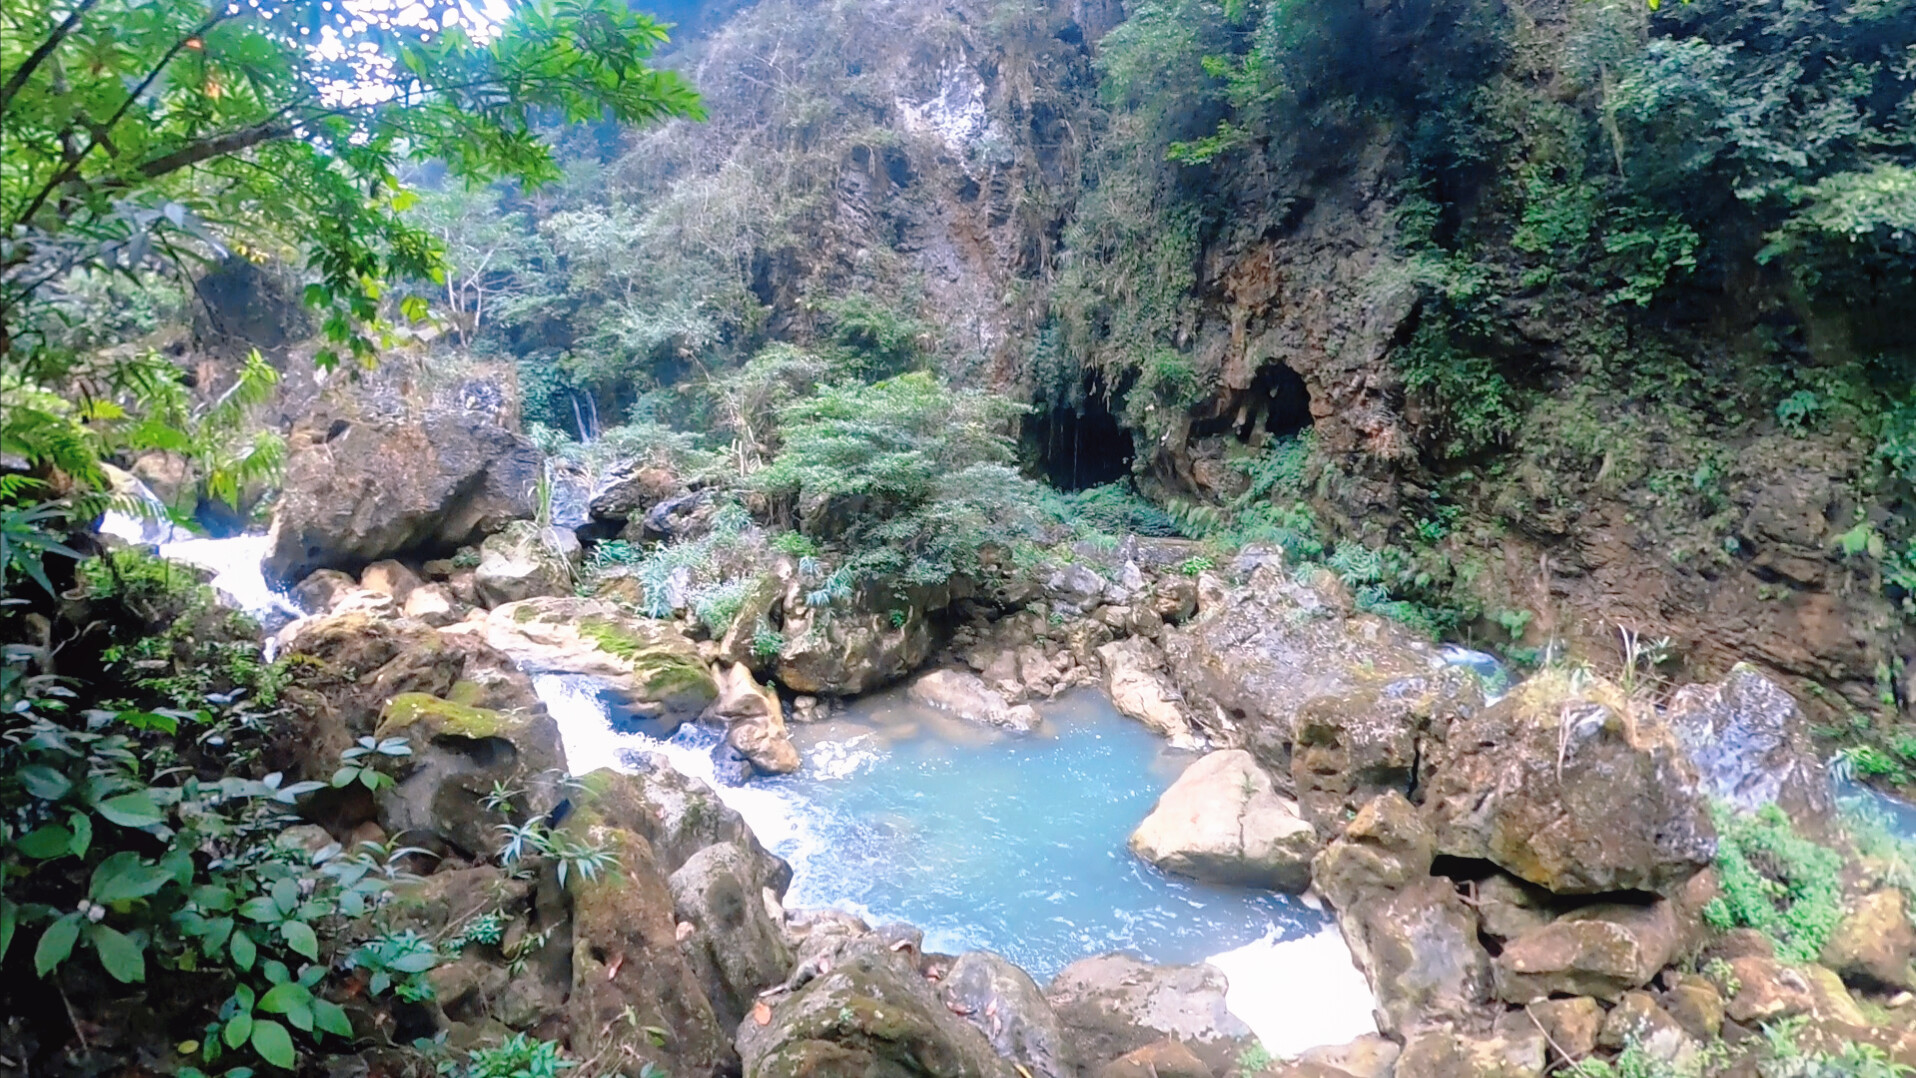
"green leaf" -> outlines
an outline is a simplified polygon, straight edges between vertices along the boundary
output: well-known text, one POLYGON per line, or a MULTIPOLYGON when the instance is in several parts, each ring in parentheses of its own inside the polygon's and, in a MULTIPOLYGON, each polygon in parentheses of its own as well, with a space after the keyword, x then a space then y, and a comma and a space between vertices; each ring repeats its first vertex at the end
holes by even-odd
POLYGON ((291 879, 280 879, 273 884, 271 891, 272 902, 281 916, 291 915, 299 902, 299 887, 297 882, 291 879))
POLYGON ((73 835, 69 850, 75 857, 84 857, 91 845, 93 828, 91 816, 79 811, 75 811, 69 814, 69 825, 73 835))
POLYGON ((249 919, 258 922, 270 922, 280 919, 279 909, 269 896, 257 896, 248 900, 239 907, 239 913, 249 919))
POLYGON ((289 919, 281 924, 280 931, 286 943, 294 952, 312 960, 317 960, 319 956, 318 940, 312 928, 304 922, 289 919))
POLYGON ((286 1069, 292 1069, 297 1061, 290 1035, 284 1026, 275 1021, 262 1019, 255 1022, 250 1039, 252 1047, 262 1058, 272 1065, 286 1069))
POLYGON ((349 1018, 343 1008, 327 1000, 316 998, 311 1002, 316 1026, 320 1031, 346 1038, 353 1037, 353 1029, 349 1018))
POLYGON ((36 973, 43 978, 69 957, 79 934, 81 914, 71 913, 57 920, 47 928, 40 939, 35 951, 35 963, 36 973))
POLYGON ((122 983, 136 983, 145 980, 144 946, 126 935, 102 923, 88 925, 87 935, 103 966, 110 975, 122 983))
POLYGON ((16 774, 31 796, 48 801, 57 801, 72 789, 72 783, 61 773, 45 765, 29 765, 19 769, 16 774))
POLYGON ((223 1039, 228 1047, 236 1049, 247 1041, 253 1030, 254 1020, 250 1011, 242 1011, 227 1023, 223 1032, 223 1039))
POLYGON ((306 1006, 311 998, 311 993, 307 988, 294 982, 287 982, 274 986, 258 999, 257 1009, 268 1013, 285 1014, 294 1006, 306 1006))
POLYGON ((229 952, 235 966, 243 972, 249 971, 253 968, 257 955, 257 946, 251 937, 244 929, 234 931, 229 943, 229 952))
POLYGON ((13 901, 0 896, 0 960, 4 960, 9 948, 17 927, 18 908, 13 901))
POLYGON ((52 860, 72 852, 73 834, 68 828, 55 824, 46 824, 20 838, 15 844, 16 849, 27 856, 36 860, 52 860))
POLYGON ((190 893, 191 901, 202 910, 208 912, 227 912, 234 908, 234 896, 231 890, 220 885, 208 884, 194 887, 190 893))
POLYGON ((98 903, 109 905, 144 898, 157 892, 172 880, 172 873, 158 866, 143 864, 135 853, 121 851, 110 856, 94 870, 89 888, 89 896, 98 903))
POLYGON ((144 791, 137 791, 100 801, 95 807, 100 814, 110 821, 124 827, 142 829, 162 823, 164 818, 150 794, 144 791))

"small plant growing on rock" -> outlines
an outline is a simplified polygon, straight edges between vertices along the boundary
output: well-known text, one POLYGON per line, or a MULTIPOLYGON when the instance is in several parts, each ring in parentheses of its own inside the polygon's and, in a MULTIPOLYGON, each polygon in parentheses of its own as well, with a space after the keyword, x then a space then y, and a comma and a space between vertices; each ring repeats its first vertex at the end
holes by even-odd
POLYGON ((590 881, 620 864, 617 856, 601 844, 579 838, 567 831, 550 829, 544 820, 533 820, 523 825, 503 824, 498 828, 507 838, 499 854, 501 864, 511 866, 534 854, 551 859, 556 863, 557 880, 562 889, 571 875, 590 881))
POLYGON ((535 1040, 521 1033, 512 1035, 496 1047, 473 1049, 468 1055, 464 1078, 554 1078, 562 1072, 576 1066, 575 1062, 562 1058, 558 1043, 548 1040, 535 1040))
POLYGON ((1188 558, 1179 564, 1178 570, 1181 574, 1190 577, 1195 577, 1216 567, 1215 561, 1209 557, 1200 555, 1188 558))
POLYGON ((335 771, 330 784, 335 788, 344 788, 357 783, 374 792, 393 785, 394 779, 380 768, 383 763, 411 757, 412 751, 406 737, 379 739, 372 736, 365 736, 358 739, 355 746, 342 753, 342 766, 335 771))
POLYGON ((797 558, 815 558, 820 552, 820 547, 815 540, 796 531, 786 531, 775 537, 771 543, 772 548, 781 553, 797 558))
POLYGON ((1260 1074, 1271 1066, 1274 1057, 1261 1043, 1245 1049, 1238 1057, 1236 1061, 1238 1073, 1246 1078, 1260 1074))
POLYGON ((1748 926, 1775 940, 1777 957, 1788 962, 1813 962, 1842 916, 1841 860, 1836 852, 1797 835, 1782 810, 1770 804, 1755 814, 1737 815, 1720 808, 1716 811, 1719 840, 1717 863, 1722 893, 1704 908, 1705 919, 1719 931, 1748 926))
POLYGON ((767 660, 774 659, 783 651, 786 641, 784 634, 772 628, 762 619, 753 633, 751 644, 751 652, 757 658, 767 660))

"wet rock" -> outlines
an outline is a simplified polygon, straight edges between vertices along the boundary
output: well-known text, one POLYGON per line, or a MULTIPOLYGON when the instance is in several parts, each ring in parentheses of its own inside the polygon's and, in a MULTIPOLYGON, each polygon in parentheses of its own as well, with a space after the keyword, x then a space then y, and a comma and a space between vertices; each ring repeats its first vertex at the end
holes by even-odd
POLYGON ((781 704, 775 691, 754 679, 749 668, 741 664, 718 666, 715 677, 719 695, 708 710, 706 716, 727 726, 727 742, 761 773, 782 774, 798 770, 801 763, 798 751, 787 733, 781 704))
POLYGON ((1295 804, 1277 794, 1269 777, 1245 750, 1224 750, 1206 755, 1190 766, 1162 796, 1130 839, 1131 852, 1169 872, 1217 883, 1262 887, 1298 894, 1310 885, 1310 861, 1317 851, 1317 832, 1297 815, 1295 804))
POLYGON ((1396 892, 1370 897, 1338 913, 1358 967, 1364 971, 1376 996, 1379 1027, 1385 1033, 1403 1034, 1445 1022, 1469 1023, 1485 1016, 1491 981, 1490 959, 1478 941, 1476 913, 1458 896, 1448 878, 1427 876, 1396 892))
POLYGON ((533 516, 532 494, 541 469, 539 451, 526 439, 472 412, 434 412, 421 417, 395 418, 317 414, 291 436, 282 492, 274 513, 263 570, 269 582, 285 587, 322 567, 352 571, 373 561, 411 552, 430 552, 476 542, 511 521, 533 516))
POLYGON ((1853 902, 1825 945, 1819 960, 1850 984, 1869 989, 1902 990, 1916 988, 1916 927, 1912 927, 1908 912, 1908 902, 1903 892, 1893 888, 1876 891, 1853 902))
POLYGON ((959 957, 942 979, 942 992, 947 1008, 963 1017, 982 1030, 998 1055, 1029 1070, 1039 1078, 1070 1078, 1074 1073, 1074 1058, 1064 1030, 1038 985, 1022 970, 996 954, 971 952, 959 957))
POLYGON ((1101 645, 1096 653, 1103 669, 1103 683, 1106 694, 1119 712, 1141 722, 1177 747, 1197 747, 1193 725, 1181 695, 1164 672, 1164 655, 1150 640, 1133 637, 1101 645))
POLYGON ((1324 831, 1334 829, 1362 804, 1379 793, 1409 791, 1418 785, 1423 741, 1429 731, 1444 732, 1454 719, 1475 714, 1483 705, 1478 680, 1467 671, 1450 665, 1424 673, 1391 679, 1356 679, 1348 688, 1311 699, 1297 709, 1290 772, 1303 816, 1324 831))
POLYGON ((1040 720, 1035 710, 1026 705, 1010 705, 1002 694, 992 689, 977 674, 955 669, 939 669, 926 672, 913 679, 907 690, 909 698, 920 705, 947 712, 967 721, 1027 732, 1037 727, 1040 720))
POLYGON ((1602 1005, 1587 996, 1540 1001, 1527 1005, 1523 1011, 1536 1021, 1546 1035, 1547 1043, 1560 1052, 1560 1057, 1569 1061, 1580 1061, 1595 1050, 1607 1016, 1602 1005))
POLYGON ((486 538, 481 547, 481 559, 474 576, 474 584, 483 605, 494 607, 537 597, 571 595, 573 573, 580 549, 579 539, 570 530, 553 526, 541 527, 529 522, 514 522, 503 530, 486 538))
POLYGON ((1178 1040, 1167 1038, 1128 1052, 1106 1064, 1097 1071, 1097 1078, 1214 1078, 1213 1070, 1178 1040))
POLYGON ((1085 1062, 1112 1060, 1165 1038, 1179 1040, 1215 1072, 1222 1073, 1234 1067, 1238 1053, 1252 1042, 1252 1032, 1225 1007, 1226 977, 1210 965, 1156 966, 1119 953, 1075 961, 1047 984, 1045 996, 1085 1062))
POLYGON ((1429 675, 1438 661, 1435 651, 1396 623, 1371 615, 1346 616, 1316 589, 1298 583, 1282 572, 1265 569, 1256 573, 1247 587, 1228 589, 1210 573, 1199 577, 1201 598, 1207 577, 1215 589, 1208 601, 1201 601, 1199 617, 1181 629, 1166 629, 1162 642, 1169 670, 1197 721, 1209 731, 1214 728, 1254 754, 1277 774, 1289 773, 1297 712, 1310 699, 1344 693, 1358 684, 1429 675))
POLYGON ((1428 874, 1433 858, 1433 837, 1416 810, 1399 792, 1392 791, 1368 801, 1338 836, 1313 860, 1312 877, 1317 890, 1338 909, 1349 908, 1365 895, 1398 890, 1428 874))
POLYGON ((702 848, 670 875, 668 882, 683 948, 722 1028, 733 1029, 749 1013, 758 993, 783 981, 793 961, 780 927, 770 916, 760 883, 762 869, 749 850, 740 844, 722 843, 702 848))
POLYGON ((1715 685, 1690 685, 1679 688, 1664 711, 1667 722, 1688 754, 1710 796, 1748 813, 1776 802, 1802 827, 1826 823, 1832 810, 1829 779, 1811 740, 1809 720, 1789 693, 1749 665, 1740 664, 1715 685))
POLYGON ((1518 1004, 1544 999, 1554 995, 1584 995, 1615 1002, 1625 991, 1643 986, 1676 954, 1681 933, 1672 904, 1661 900, 1648 905, 1602 904, 1580 908, 1509 940, 1495 961, 1495 981, 1499 998, 1518 1004))
POLYGON ((1394 1072, 1396 1078, 1541 1078, 1546 1062, 1546 1042, 1541 1031, 1524 1018, 1521 1023, 1505 1022, 1496 1032, 1485 1034, 1439 1028, 1418 1033, 1408 1038, 1394 1072))
POLYGON ((411 749, 396 783, 379 795, 380 825, 404 843, 442 850, 448 845, 466 858, 494 854, 500 840, 499 825, 549 813, 560 800, 555 778, 567 772, 558 726, 543 709, 512 713, 461 704, 422 693, 403 693, 388 701, 375 737, 406 739, 411 749), (496 788, 522 791, 509 816, 485 803, 496 788))
POLYGON ((898 609, 903 618, 895 618, 891 610, 836 610, 828 617, 804 603, 800 587, 794 579, 785 596, 784 646, 773 664, 777 681, 793 692, 811 695, 851 696, 870 691, 900 679, 924 663, 931 653, 934 639, 922 606, 914 604, 898 609))
POLYGON ((1015 1078, 1011 1064, 998 1057, 983 1032, 950 1011, 917 970, 871 935, 839 941, 832 960, 769 1006, 763 1022, 749 1016, 738 1028, 738 1047, 746 1074, 768 1078, 864 1078, 875 1075, 921 1078, 1015 1078))
POLYGON ((423 583, 417 574, 401 562, 388 559, 369 564, 360 574, 359 586, 369 591, 391 598, 396 605, 403 606, 414 589, 423 583))
POLYGON ((672 623, 633 616, 598 600, 563 597, 543 597, 496 606, 484 620, 484 639, 529 670, 588 675, 602 680, 616 693, 633 719, 645 721, 664 736, 701 714, 718 696, 718 686, 695 645, 672 623))
POLYGON ((1532 678, 1477 717, 1451 725, 1426 796, 1426 814, 1436 834, 1439 854, 1489 860, 1516 876, 1562 895, 1633 890, 1673 893, 1714 859, 1715 833, 1706 798, 1681 747, 1648 709, 1636 707, 1608 683, 1548 672, 1532 678))
POLYGON ((602 847, 617 860, 617 868, 588 877, 572 872, 567 881, 572 917, 571 991, 566 1004, 571 1050, 580 1057, 621 1058, 634 1074, 645 1061, 675 1076, 712 1074, 736 1067, 732 1047, 691 964, 678 946, 672 894, 649 845, 639 834, 610 823, 591 805, 576 808, 563 826, 581 842, 602 847))

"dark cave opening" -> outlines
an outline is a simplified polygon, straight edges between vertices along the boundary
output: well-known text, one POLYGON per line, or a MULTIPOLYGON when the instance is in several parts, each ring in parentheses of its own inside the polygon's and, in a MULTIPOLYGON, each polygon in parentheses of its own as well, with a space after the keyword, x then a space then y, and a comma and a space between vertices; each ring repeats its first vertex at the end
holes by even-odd
POLYGON ((1216 405, 1225 408, 1219 414, 1193 419, 1189 434, 1193 440, 1229 434, 1242 442, 1260 444, 1264 438, 1286 438, 1313 426, 1310 394, 1301 376, 1284 363, 1272 360, 1261 365, 1248 390, 1234 398, 1227 397, 1216 405))
POLYGON ((1044 479, 1057 490, 1076 491, 1122 480, 1129 475, 1135 452, 1132 436, 1109 409, 1107 395, 1100 381, 1088 379, 1083 399, 1077 402, 1056 402, 1035 412, 1025 423, 1026 443, 1033 449, 1044 479))

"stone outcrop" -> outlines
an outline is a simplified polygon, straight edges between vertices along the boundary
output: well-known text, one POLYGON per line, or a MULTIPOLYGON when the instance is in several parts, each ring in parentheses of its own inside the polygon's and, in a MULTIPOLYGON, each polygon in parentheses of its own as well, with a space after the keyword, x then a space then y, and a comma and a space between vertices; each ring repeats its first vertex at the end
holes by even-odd
POLYGON ((1715 834, 1706 797, 1682 748, 1647 708, 1637 707, 1609 684, 1561 673, 1533 677, 1478 716, 1449 726, 1426 796, 1426 816, 1433 826, 1439 854, 1485 860, 1559 895, 1633 890, 1672 893, 1714 858, 1715 834))
POLYGON ((1295 804, 1277 793, 1271 780, 1248 751, 1231 749, 1211 753, 1194 762, 1162 796, 1129 840, 1133 853, 1169 872, 1213 882, 1300 892, 1310 885, 1310 862, 1318 849, 1317 831, 1298 816, 1295 804))
POLYGON ((1474 715, 1482 708, 1482 694, 1476 676, 1461 667, 1445 666, 1392 679, 1356 676, 1346 688, 1307 700, 1296 712, 1289 774, 1303 815, 1321 829, 1332 830, 1369 799, 1386 791, 1407 792, 1421 784, 1424 741, 1441 737, 1453 721, 1474 715))
POLYGON ((581 544, 572 530, 553 526, 540 527, 530 522, 518 521, 487 537, 481 545, 481 558, 473 580, 480 601, 489 608, 541 596, 562 596, 572 594, 574 573, 581 556, 581 544))
POLYGON ((1019 1065, 1038 1078, 1073 1078, 1075 1059, 1069 1039, 1038 985, 1021 969, 1000 956, 985 952, 969 952, 959 957, 942 978, 941 991, 947 1008, 980 1028, 1000 1057, 1019 1065))
POLYGON ((410 553, 431 555, 476 542, 515 519, 530 518, 541 465, 538 450, 524 438, 476 413, 444 411, 409 417, 316 414, 290 437, 283 489, 275 510, 263 569, 269 581, 287 587, 320 568, 354 570, 373 561, 410 553))
POLYGON ((737 1043, 745 1073, 760 1078, 860 1078, 880 1074, 926 1078, 1017 1078, 1010 1063, 1000 1058, 983 1032, 951 1011, 907 958, 873 934, 838 938, 825 954, 799 964, 810 976, 767 1000, 767 1011, 747 1018, 738 1026, 737 1043))
MULTIPOLYGON (((566 771, 558 728, 543 707, 523 712, 501 712, 415 692, 394 696, 384 708, 375 738, 406 740, 411 755, 401 759, 397 783, 379 795, 379 824, 403 844, 446 850, 448 846, 465 858, 494 855, 500 842, 499 825, 548 814, 559 801, 557 781, 566 771), (486 805, 494 789, 519 790, 512 805, 500 810, 486 805)), ((362 765, 380 763, 376 758, 361 761, 362 765)))
POLYGON ((1819 961, 1853 985, 1896 991, 1916 988, 1916 927, 1911 924, 1908 898, 1899 889, 1887 888, 1865 895, 1852 903, 1826 943, 1819 961))
POLYGON ((722 1028, 732 1030, 749 1013, 758 993, 784 980, 793 958, 777 923, 773 921, 763 896, 762 867, 742 843, 718 843, 699 850, 668 877, 681 944, 722 1028))
POLYGON ((1121 713, 1137 720, 1165 738, 1175 747, 1197 747, 1195 728, 1182 696, 1165 673, 1163 652, 1147 638, 1131 637, 1102 645, 1096 652, 1103 667, 1103 686, 1114 707, 1121 713))
POLYGON ((1394 1070, 1394 1078, 1542 1078, 1546 1061, 1547 1044, 1541 1031, 1520 1015, 1507 1017, 1493 1033, 1479 1033, 1448 1029, 1425 1030, 1408 1038, 1394 1070))
POLYGON ((1046 987, 1045 997, 1077 1048, 1081 1063, 1090 1068, 1167 1038, 1181 1042, 1215 1072, 1224 1073, 1235 1066, 1238 1054, 1253 1042, 1251 1031, 1225 1007, 1226 980, 1220 971, 1209 965, 1155 966, 1121 954, 1110 954, 1076 961, 1058 973, 1046 987))
POLYGON ((919 609, 905 610, 902 623, 896 624, 890 611, 841 610, 826 618, 804 604, 801 596, 787 595, 783 633, 786 641, 772 665, 778 682, 794 692, 811 695, 856 695, 895 682, 923 663, 931 655, 933 640, 930 623, 919 609))
POLYGON ((673 623, 636 617, 600 600, 547 596, 494 607, 481 627, 487 642, 529 670, 582 675, 601 680, 619 698, 626 711, 625 721, 643 722, 663 736, 701 714, 718 697, 718 686, 696 647, 673 623))
POLYGON ((1316 889, 1338 909, 1349 908, 1366 896, 1399 890, 1428 875, 1434 856, 1434 839, 1418 812, 1402 795, 1393 791, 1379 796, 1364 805, 1339 835, 1313 861, 1311 872, 1316 889))
POLYGON ((1426 876, 1399 890, 1366 898, 1339 912, 1339 920, 1360 969, 1364 971, 1376 996, 1378 1027, 1386 1033, 1404 1034, 1442 1023, 1470 1024, 1484 1019, 1491 985, 1490 959, 1478 941, 1476 916, 1446 878, 1426 876))
POLYGON ((1682 936, 1675 909, 1667 899, 1644 905, 1606 903, 1583 907, 1508 941, 1495 961, 1494 973, 1498 997, 1515 1004, 1539 1001, 1554 996, 1588 996, 1614 1003, 1627 991, 1646 985, 1676 955, 1682 936))

